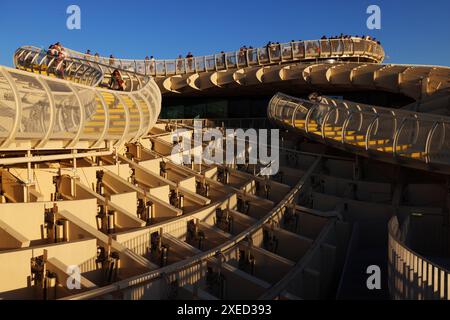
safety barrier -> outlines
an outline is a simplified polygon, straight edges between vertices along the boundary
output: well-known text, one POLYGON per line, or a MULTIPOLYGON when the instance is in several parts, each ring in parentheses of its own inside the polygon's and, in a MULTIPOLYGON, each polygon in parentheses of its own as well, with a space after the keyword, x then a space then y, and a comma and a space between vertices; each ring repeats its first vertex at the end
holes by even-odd
POLYGON ((70 57, 95 62, 148 76, 167 76, 181 74, 188 74, 226 70, 296 61, 309 61, 319 59, 350 59, 378 63, 382 62, 385 56, 382 46, 374 41, 354 37, 345 39, 333 39, 298 41, 272 45, 259 48, 252 48, 230 52, 197 57, 162 60, 147 59, 143 60, 134 60, 103 57, 84 54, 70 49, 66 49, 70 57))
POLYGON ((37 74, 0 66, 0 150, 68 149, 88 149, 95 148, 116 147, 126 142, 134 142, 146 135, 156 122, 160 112, 161 104, 161 95, 159 89, 153 80, 149 80, 145 86, 140 90, 128 92, 115 91, 97 88, 37 74))
POLYGON ((406 247, 401 239, 402 232, 397 217, 392 217, 388 226, 389 230, 388 249, 388 280, 389 290, 392 298, 397 299, 432 300, 450 300, 450 272, 418 254, 406 247))
POLYGON ((371 106, 347 102, 331 103, 324 97, 320 102, 300 99, 279 93, 270 100, 267 116, 278 124, 290 129, 295 129, 316 139, 324 140, 337 146, 379 155, 383 155, 398 160, 412 160, 421 162, 429 166, 435 165, 448 167, 450 163, 450 145, 447 137, 450 124, 450 118, 444 116, 371 106))

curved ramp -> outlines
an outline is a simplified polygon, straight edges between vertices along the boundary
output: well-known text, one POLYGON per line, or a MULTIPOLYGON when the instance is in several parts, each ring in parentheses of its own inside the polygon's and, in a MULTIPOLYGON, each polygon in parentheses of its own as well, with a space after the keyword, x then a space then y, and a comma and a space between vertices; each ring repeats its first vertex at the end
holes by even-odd
POLYGON ((118 147, 127 142, 135 142, 147 134, 157 121, 161 108, 161 93, 153 79, 127 71, 124 78, 127 82, 127 91, 113 91, 102 87, 104 82, 110 75, 113 69, 74 57, 70 57, 64 60, 64 79, 57 79, 58 62, 39 49, 29 47, 20 49, 15 53, 14 61, 18 70, 0 67, 0 150, 6 150, 93 149, 118 147))
POLYGON ((385 54, 381 45, 374 41, 355 37, 345 39, 334 39, 294 41, 257 48, 250 48, 245 51, 236 51, 196 57, 164 60, 143 60, 121 59, 88 55, 72 50, 67 50, 71 57, 88 60, 94 62, 112 66, 144 75, 158 77, 163 77, 179 75, 238 69, 254 66, 263 66, 283 63, 315 61, 319 59, 341 59, 352 61, 379 63, 383 61, 385 54))
POLYGON ((447 137, 450 127, 450 118, 445 116, 372 106, 326 98, 320 98, 320 103, 296 98, 279 93, 270 100, 268 111, 268 117, 281 126, 301 133, 312 139, 329 144, 341 149, 385 161, 432 171, 450 172, 450 145, 447 137))

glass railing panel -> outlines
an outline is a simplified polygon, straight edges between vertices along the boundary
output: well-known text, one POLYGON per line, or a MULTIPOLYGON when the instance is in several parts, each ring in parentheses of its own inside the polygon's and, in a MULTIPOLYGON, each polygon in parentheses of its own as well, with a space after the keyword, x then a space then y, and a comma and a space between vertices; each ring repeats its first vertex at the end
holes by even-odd
MULTIPOLYGON (((60 139, 62 134, 68 136, 67 139, 73 138, 76 133, 78 132, 81 120, 81 112, 80 105, 75 95, 69 87, 61 82, 57 82, 53 80, 45 79, 45 81, 51 90, 55 103, 55 125, 53 129, 53 133, 57 134, 60 139)), ((88 105, 88 109, 85 110, 86 115, 89 116, 95 111, 90 103, 95 99, 94 91, 86 89, 80 97, 80 100, 88 105), (89 109, 90 106, 93 109, 89 109)))
POLYGON ((16 104, 14 96, 12 89, 4 76, 0 72, 0 95, 2 98, 0 105, 0 144, 4 142, 5 138, 7 138, 11 132, 15 121, 16 113, 16 104))
POLYGON ((125 70, 133 72, 135 71, 135 65, 134 61, 122 61, 122 62, 121 66, 123 70, 125 70))
POLYGON ((135 137, 138 134, 140 126, 140 113, 138 108, 135 102, 130 98, 127 95, 121 94, 122 99, 124 100, 128 108, 129 112, 129 129, 127 135, 128 138, 131 139, 135 137))
POLYGON ((281 61, 281 45, 279 44, 273 44, 269 46, 268 50, 271 62, 277 62, 281 61))
POLYGON ((258 49, 259 61, 262 64, 266 64, 270 62, 267 48, 265 47, 258 49))
POLYGON ((279 101, 274 109, 274 115, 277 120, 282 121, 283 121, 283 116, 282 118, 283 112, 283 110, 286 102, 284 101, 279 101))
POLYGON ((377 58, 381 60, 384 56, 385 54, 383 48, 379 45, 377 43, 376 48, 376 50, 377 58))
POLYGON ((247 52, 248 64, 251 66, 258 65, 258 58, 257 49, 248 49, 247 52))
POLYGON ((113 68, 117 68, 120 67, 120 60, 114 59, 115 58, 110 58, 107 62, 106 64, 113 68))
POLYGON ((280 117, 281 117, 281 121, 290 125, 292 125, 293 113, 294 115, 295 107, 296 105, 292 103, 286 103, 282 106, 281 110, 281 114, 280 117))
POLYGON ((194 58, 187 58, 186 60, 185 58, 186 68, 186 73, 194 73, 195 71, 195 69, 194 58))
MULTIPOLYGON (((152 90, 150 89, 148 90, 144 89, 146 90, 141 90, 140 92, 147 101, 155 101, 156 97, 155 92, 152 90)), ((154 108, 151 107, 149 111, 150 113, 150 117, 149 121, 155 121, 155 119, 159 116, 158 112, 159 111, 154 108)))
POLYGON ((393 147, 395 133, 399 126, 401 121, 395 117, 391 114, 381 114, 378 118, 374 123, 369 133, 369 137, 371 141, 377 141, 377 144, 369 144, 369 148, 370 150, 386 152, 389 150, 392 152, 392 145, 393 147))
MULTIPOLYGON (((77 75, 77 71, 80 65, 78 62, 74 61, 73 63, 69 63, 65 70, 66 77, 71 80, 73 80, 71 79, 77 75)), ((47 68, 46 65, 45 68, 47 68)), ((44 66, 43 67, 44 69, 44 66)), ((103 68, 102 69, 103 71, 103 68)))
POLYGON ((320 53, 321 57, 329 57, 331 54, 331 48, 329 40, 320 40, 320 53))
POLYGON ((218 70, 224 70, 226 68, 225 59, 225 54, 217 54, 216 56, 215 54, 215 58, 217 69, 218 70))
POLYGON ((354 112, 358 112, 363 110, 371 112, 374 111, 370 108, 367 108, 367 109, 363 106, 359 105, 361 104, 351 102, 349 101, 344 101, 342 105, 349 110, 354 112))
POLYGON ((331 50, 333 55, 342 55, 344 51, 343 39, 332 39, 330 40, 331 50))
POLYGON ((367 55, 372 55, 374 54, 373 50, 374 46, 374 43, 371 41, 366 40, 365 42, 364 40, 364 50, 367 55))
POLYGON ((237 67, 236 54, 235 52, 229 52, 231 53, 226 53, 226 60, 227 68, 235 68, 237 67))
POLYGON ((136 69, 137 73, 141 74, 145 74, 146 72, 146 65, 148 65, 149 61, 136 61, 136 69))
POLYGON ((237 56, 238 60, 237 59, 238 67, 246 67, 247 65, 247 50, 241 50, 237 52, 237 56))
POLYGON ((444 122, 440 122, 435 129, 430 141, 429 152, 428 156, 431 163, 442 164, 446 164, 446 165, 450 164, 450 140, 449 136, 450 132, 450 123, 444 122))
POLYGON ((166 74, 165 61, 156 61, 156 75, 158 76, 162 76, 166 74))
POLYGON ((330 131, 331 132, 335 132, 334 136, 338 136, 341 137, 342 129, 345 122, 349 114, 348 110, 344 108, 335 108, 331 107, 331 108, 326 116, 326 119, 325 126, 328 130, 326 132, 330 131))
POLYGON ((293 59, 292 44, 290 43, 286 43, 288 44, 282 44, 281 47, 282 55, 282 59, 285 61, 289 61, 293 59))
POLYGON ((268 114, 269 118, 273 118, 275 119, 276 110, 278 107, 279 102, 280 104, 281 99, 280 94, 276 94, 270 101, 268 107, 268 114))
POLYGON ((110 119, 109 120, 109 126, 107 136, 108 139, 111 139, 111 137, 120 139, 125 134, 126 122, 126 114, 125 109, 123 105, 118 98, 115 93, 106 92, 102 91, 101 94, 105 100, 107 105, 108 110, 110 119))
POLYGON ((166 65, 166 74, 169 75, 175 75, 176 73, 176 61, 174 60, 167 60, 165 61, 166 65))
POLYGON ((46 52, 42 51, 34 55, 34 57, 32 59, 35 66, 39 67, 40 64, 44 64, 48 59, 48 56, 46 52))
POLYGON ((428 136, 433 127, 434 123, 433 121, 424 120, 408 118, 402 127, 400 133, 398 137, 397 148, 397 154, 401 156, 415 159, 424 161, 426 158, 426 145, 428 136))
MULTIPOLYGON (((360 112, 353 112, 348 122, 345 133, 345 142, 353 145, 358 147, 365 148, 366 144, 366 139, 368 132, 369 127, 376 118, 376 114, 372 113, 360 112)), ((377 145, 379 141, 369 141, 369 144, 377 145)))
POLYGON ((105 65, 110 65, 112 64, 110 63, 115 61, 110 59, 105 58, 101 58, 100 60, 99 58, 99 62, 105 65))
POLYGON ((305 102, 304 104, 306 108, 311 108, 312 106, 312 110, 310 114, 308 125, 308 132, 311 133, 316 134, 321 136, 322 125, 324 124, 325 117, 328 112, 330 109, 330 107, 326 105, 322 104, 312 104, 314 103, 305 102), (311 104, 311 107, 307 105, 307 104, 311 104))
POLYGON ((204 57, 197 57, 195 58, 196 68, 196 72, 206 72, 205 65, 204 57))
POLYGON ((292 44, 293 52, 294 59, 301 59, 305 58, 305 50, 304 43, 302 42, 295 42, 292 44))
POLYGON ((49 129, 50 121, 50 101, 44 89, 37 79, 32 75, 19 74, 12 70, 7 70, 14 80, 18 90, 19 97, 21 100, 21 112, 22 112, 19 130, 19 135, 26 137, 30 137, 30 140, 37 142, 43 138, 45 134, 49 129))
POLYGON ((344 39, 342 40, 343 44, 343 48, 344 52, 345 55, 349 55, 353 54, 353 43, 351 39, 344 39))
POLYGON ((206 71, 211 72, 216 70, 215 63, 215 59, 214 55, 210 55, 205 57, 206 69, 206 71))
MULTIPOLYGON (((147 126, 148 127, 150 119, 149 119, 151 115, 150 115, 149 111, 148 106, 144 100, 143 100, 139 94, 134 93, 133 96, 136 100, 139 105, 141 110, 142 110, 143 116, 140 120, 142 122, 142 126, 143 130, 146 130, 147 126)), ((145 134, 145 132, 141 132, 141 134, 145 134)))
POLYGON ((352 38, 354 50, 354 54, 359 55, 359 54, 363 54, 365 51, 365 44, 363 40, 358 38, 352 38))
POLYGON ((177 59, 176 62, 176 74, 185 74, 186 72, 186 66, 185 59, 177 59))
POLYGON ((294 111, 293 119, 295 127, 301 129, 305 130, 305 123, 306 119, 309 109, 305 107, 304 107, 302 103, 296 103, 297 107, 294 111))
POLYGON ((306 53, 305 58, 318 58, 320 55, 320 49, 319 42, 317 41, 305 41, 305 45, 306 53))
POLYGON ((104 130, 105 126, 106 117, 104 108, 101 102, 97 92, 93 89, 87 88, 83 88, 75 85, 74 88, 80 99, 84 110, 84 126, 82 130, 81 140, 87 139, 85 140, 99 139, 104 130))
POLYGON ((34 64, 33 60, 34 61, 36 61, 39 54, 35 52, 25 52, 18 60, 18 61, 24 69, 25 68, 31 68, 33 67, 32 63, 34 64))

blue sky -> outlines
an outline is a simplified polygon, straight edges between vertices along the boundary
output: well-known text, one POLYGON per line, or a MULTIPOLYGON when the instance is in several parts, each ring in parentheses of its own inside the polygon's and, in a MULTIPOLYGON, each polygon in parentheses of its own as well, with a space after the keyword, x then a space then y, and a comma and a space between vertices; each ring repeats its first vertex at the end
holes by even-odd
POLYGON ((52 42, 61 41, 64 46, 82 51, 90 49, 103 55, 113 54, 117 57, 141 59, 148 54, 160 58, 174 58, 189 51, 198 56, 223 51, 233 51, 244 45, 260 46, 270 41, 284 42, 294 39, 316 39, 322 36, 343 33, 360 35, 369 34, 381 40, 388 57, 385 62, 443 65, 450 66, 450 0, 413 1, 401 0, 378 1, 352 0, 339 1, 265 0, 258 1, 248 0, 203 1, 195 0, 168 0, 164 1, 146 0, 109 1, 103 0, 58 0, 36 1, 0 0, 0 64, 11 66, 13 51, 21 45, 31 45, 46 47, 52 42), (79 5, 82 11, 82 30, 69 31, 66 27, 66 9, 71 4, 79 5), (369 31, 366 26, 366 8, 372 4, 380 5, 382 15, 382 30, 369 31))

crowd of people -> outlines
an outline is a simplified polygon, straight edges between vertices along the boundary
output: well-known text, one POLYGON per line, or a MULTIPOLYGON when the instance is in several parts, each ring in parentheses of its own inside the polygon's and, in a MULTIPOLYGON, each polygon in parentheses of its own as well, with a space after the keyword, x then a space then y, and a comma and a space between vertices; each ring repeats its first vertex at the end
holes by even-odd
POLYGON ((91 50, 88 49, 85 54, 85 59, 87 60, 91 60, 93 59, 94 61, 99 62, 100 55, 98 54, 100 53, 95 53, 93 56, 91 50))
POLYGON ((55 73, 58 77, 63 78, 64 78, 65 63, 64 62, 68 55, 65 49, 61 44, 60 42, 56 42, 55 44, 50 45, 47 52, 47 56, 51 59, 54 59, 53 67, 55 68, 55 73))
POLYGON ((322 36, 321 40, 325 40, 342 39, 347 39, 358 38, 360 39, 373 41, 377 43, 377 44, 381 44, 382 43, 375 38, 368 35, 364 35, 360 36, 356 35, 354 36, 350 35, 346 35, 342 33, 338 36, 331 36, 333 37, 322 36))

